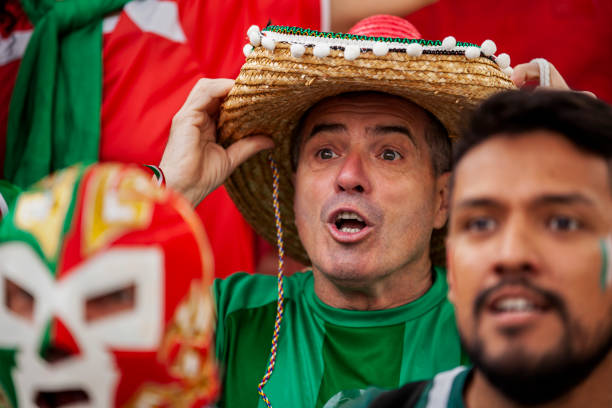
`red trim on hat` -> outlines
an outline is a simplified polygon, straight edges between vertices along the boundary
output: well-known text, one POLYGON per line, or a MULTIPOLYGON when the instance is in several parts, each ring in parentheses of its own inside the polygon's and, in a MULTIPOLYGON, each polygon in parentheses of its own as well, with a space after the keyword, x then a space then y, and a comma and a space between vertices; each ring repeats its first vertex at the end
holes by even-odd
POLYGON ((355 24, 347 33, 358 35, 384 37, 407 38, 421 39, 422 37, 420 33, 413 24, 412 24, 406 19, 390 15, 385 15, 381 14, 368 17, 355 24))

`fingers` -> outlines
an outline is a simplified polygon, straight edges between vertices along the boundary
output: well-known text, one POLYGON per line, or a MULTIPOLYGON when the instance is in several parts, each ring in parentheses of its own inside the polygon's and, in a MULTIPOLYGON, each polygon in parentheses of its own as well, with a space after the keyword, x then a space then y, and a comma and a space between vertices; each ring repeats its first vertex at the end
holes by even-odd
POLYGON ((515 84, 519 88, 525 85, 525 83, 532 81, 539 81, 539 67, 537 63, 523 63, 525 64, 520 64, 514 67, 511 79, 515 84))
MULTIPOLYGON (((214 130, 214 123, 220 107, 222 100, 227 94, 233 85, 234 81, 229 79, 213 79, 201 78, 196 84, 190 92, 184 104, 175 115, 172 120, 172 126, 170 136, 171 139, 178 129, 185 134, 192 134, 187 129, 192 126, 195 130, 204 127, 208 127, 214 130)), ((206 139, 215 139, 214 133, 207 135, 206 139)))
POLYGON ((269 137, 261 136, 250 136, 252 137, 247 137, 236 142, 229 146, 226 150, 230 163, 230 174, 237 167, 253 155, 263 150, 273 148, 275 143, 269 137))
POLYGON ((210 114, 214 114, 218 108, 220 101, 226 96, 233 85, 234 81, 230 79, 218 78, 220 79, 215 79, 201 78, 192 89, 185 102, 179 111, 196 111, 201 112, 205 111, 210 114))
MULTIPOLYGON (((538 83, 542 83, 540 76, 540 67, 538 63, 534 61, 522 64, 515 66, 512 74, 511 79, 518 88, 525 86, 528 82, 537 81, 538 83)), ((570 89, 566 82, 556 68, 548 62, 550 79, 550 88, 557 89, 566 90, 570 89)))

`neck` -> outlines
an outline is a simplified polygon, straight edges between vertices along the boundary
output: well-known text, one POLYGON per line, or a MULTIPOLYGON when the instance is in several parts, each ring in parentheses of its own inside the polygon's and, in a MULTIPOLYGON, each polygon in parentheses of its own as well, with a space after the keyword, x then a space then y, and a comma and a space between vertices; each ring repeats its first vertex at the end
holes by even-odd
MULTIPOLYGON (((530 408, 550 408, 591 407, 612 407, 612 388, 609 381, 612 377, 612 350, 607 356, 593 371, 590 376, 567 393, 553 401, 543 404, 535 406, 530 406, 530 408)), ((489 383, 483 375, 476 370, 473 379, 467 387, 464 393, 465 404, 467 408, 481 408, 488 407, 511 408, 518 408, 524 406, 508 399, 489 383)))
POLYGON ((319 299, 328 305, 336 308, 354 310, 380 310, 394 308, 408 303, 417 299, 426 293, 433 283, 431 263, 428 257, 418 265, 402 268, 373 278, 341 279, 335 278, 333 274, 326 274, 313 265, 314 283, 314 289, 319 299))

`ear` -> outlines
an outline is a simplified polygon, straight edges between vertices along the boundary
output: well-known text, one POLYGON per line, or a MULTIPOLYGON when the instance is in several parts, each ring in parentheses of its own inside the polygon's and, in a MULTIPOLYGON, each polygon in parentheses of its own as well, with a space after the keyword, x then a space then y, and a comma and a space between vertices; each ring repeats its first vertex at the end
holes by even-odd
POLYGON ((449 289, 447 295, 448 300, 453 304, 455 304, 455 287, 456 283, 454 271, 454 253, 452 244, 451 240, 447 238, 446 243, 446 249, 447 271, 447 281, 449 289))
POLYGON ((434 199, 435 209, 433 227, 437 229, 443 227, 448 219, 450 192, 449 185, 451 172, 446 172, 436 177, 435 188, 435 195, 434 199))

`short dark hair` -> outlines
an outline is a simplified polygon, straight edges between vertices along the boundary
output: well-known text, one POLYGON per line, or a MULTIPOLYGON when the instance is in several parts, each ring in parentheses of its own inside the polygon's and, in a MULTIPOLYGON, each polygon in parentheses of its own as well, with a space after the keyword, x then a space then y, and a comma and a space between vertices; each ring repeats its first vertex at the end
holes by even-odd
POLYGON ((603 158, 608 164, 611 187, 612 185, 612 107, 603 101, 579 92, 552 90, 539 90, 531 91, 521 90, 499 93, 482 103, 472 116, 467 128, 458 142, 454 145, 453 160, 453 169, 457 166, 461 159, 471 150, 488 139, 502 134, 510 136, 538 130, 545 130, 557 133, 565 137, 580 150, 603 158))
MULTIPOLYGON (((428 111, 422 108, 430 121, 426 124, 425 133, 425 139, 429 147, 434 173, 436 176, 446 172, 450 171, 452 154, 451 142, 447 131, 438 118, 428 111)), ((290 147, 292 171, 296 172, 298 163, 301 145, 301 133, 305 120, 316 104, 304 113, 300 119, 291 136, 290 147)), ((356 96, 364 94, 385 94, 375 91, 358 91, 354 92, 348 92, 337 96, 356 96)), ((408 102, 415 103, 413 102, 408 100, 408 102)))

